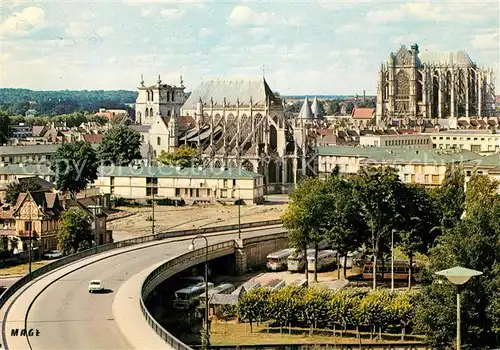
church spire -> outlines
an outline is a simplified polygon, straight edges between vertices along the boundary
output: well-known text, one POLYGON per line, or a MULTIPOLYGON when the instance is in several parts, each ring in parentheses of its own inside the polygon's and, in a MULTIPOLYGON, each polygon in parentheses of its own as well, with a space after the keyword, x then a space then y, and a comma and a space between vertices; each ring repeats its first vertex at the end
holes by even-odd
POLYGON ((141 74, 141 79, 140 83, 141 87, 144 87, 144 83, 143 74, 141 74))
POLYGON ((161 83, 161 78, 159 73, 158 77, 158 81, 157 82, 159 86, 161 83))

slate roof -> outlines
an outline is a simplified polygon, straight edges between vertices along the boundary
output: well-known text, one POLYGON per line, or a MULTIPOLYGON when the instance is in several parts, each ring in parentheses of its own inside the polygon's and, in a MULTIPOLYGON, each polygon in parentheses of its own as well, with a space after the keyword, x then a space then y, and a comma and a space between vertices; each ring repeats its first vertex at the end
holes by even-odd
POLYGON ((422 63, 439 64, 445 65, 454 64, 458 65, 460 67, 472 67, 475 65, 468 55, 465 51, 447 52, 430 52, 424 51, 419 53, 419 58, 422 63))
POLYGON ((259 105, 264 106, 268 98, 274 99, 274 95, 268 85, 264 78, 253 80, 213 80, 202 82, 191 94, 184 104, 182 109, 196 109, 197 103, 201 100, 204 106, 210 106, 213 98, 214 105, 218 107, 223 106, 225 98, 226 105, 236 105, 238 100, 241 105, 249 105, 251 99, 254 106, 259 105))
POLYGON ((18 211, 21 207, 24 201, 29 199, 30 196, 42 212, 44 214, 50 216, 59 216, 62 212, 64 210, 59 199, 58 194, 52 192, 42 191, 31 191, 28 193, 21 193, 18 198, 18 201, 15 208, 14 212, 14 216, 16 216, 18 211))
POLYGON ((320 105, 317 99, 317 97, 315 97, 312 104, 311 109, 312 112, 314 116, 314 118, 318 119, 322 119, 323 118, 323 114, 321 110, 320 105))
POLYGON ((29 177, 25 177, 19 178, 17 180, 20 184, 30 181, 37 183, 41 188, 43 190, 50 190, 55 189, 56 185, 37 176, 33 176, 29 177))
POLYGON ((299 119, 303 119, 312 120, 313 118, 313 113, 309 104, 307 96, 304 101, 298 116, 299 119))

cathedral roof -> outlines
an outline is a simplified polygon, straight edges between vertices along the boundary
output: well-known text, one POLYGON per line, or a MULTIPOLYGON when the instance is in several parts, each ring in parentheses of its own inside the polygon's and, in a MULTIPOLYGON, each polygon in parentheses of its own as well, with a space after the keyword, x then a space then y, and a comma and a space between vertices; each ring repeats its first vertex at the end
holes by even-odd
POLYGON ((314 118, 313 113, 309 104, 308 99, 307 97, 306 97, 299 113, 298 118, 301 119, 312 119, 314 118))
POLYGON ((315 97, 312 104, 311 109, 315 119, 321 119, 323 118, 323 114, 320 107, 317 97, 315 97))
POLYGON ((213 80, 202 82, 191 94, 184 104, 182 109, 196 109, 197 105, 201 100, 204 106, 211 106, 211 99, 217 107, 223 106, 225 101, 226 105, 235 105, 239 102, 240 105, 249 105, 251 99, 253 105, 265 105, 268 98, 274 99, 274 95, 272 91, 269 87, 264 78, 257 80, 213 80))
POLYGON ((435 64, 442 64, 444 65, 453 64, 457 65, 461 67, 471 67, 475 65, 468 55, 465 51, 447 52, 424 52, 419 53, 419 58, 422 63, 435 64))

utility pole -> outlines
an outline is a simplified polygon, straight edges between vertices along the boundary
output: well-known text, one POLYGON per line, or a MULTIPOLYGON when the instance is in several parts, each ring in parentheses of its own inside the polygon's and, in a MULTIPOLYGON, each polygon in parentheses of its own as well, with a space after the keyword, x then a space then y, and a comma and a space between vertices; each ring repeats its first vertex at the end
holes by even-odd
POLYGON ((155 188, 153 187, 151 188, 152 192, 152 229, 152 235, 154 235, 155 231, 155 190, 154 192, 155 188))
POLYGON ((29 245, 28 249, 29 269, 29 275, 31 278, 32 266, 32 215, 31 206, 30 204, 29 219, 29 245))
POLYGON ((238 239, 241 239, 241 197, 240 188, 238 185, 238 239))

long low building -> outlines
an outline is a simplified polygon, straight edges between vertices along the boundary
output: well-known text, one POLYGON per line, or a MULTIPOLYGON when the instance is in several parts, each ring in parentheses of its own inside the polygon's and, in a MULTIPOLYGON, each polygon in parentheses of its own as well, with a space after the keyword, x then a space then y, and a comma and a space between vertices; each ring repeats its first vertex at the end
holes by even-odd
POLYGON ((446 150, 412 147, 354 147, 326 146, 318 148, 318 169, 321 176, 328 174, 338 165, 341 174, 355 174, 364 166, 391 166, 395 168, 404 183, 419 183, 428 187, 439 186, 444 178, 448 164, 461 164, 466 172, 467 178, 474 173, 487 174, 494 177, 499 175, 494 175, 500 167, 500 155, 485 157, 467 150, 446 150))
MULTIPOLYGON (((264 180, 262 175, 242 169, 194 168, 184 168, 167 166, 151 167, 135 166, 131 167, 109 166, 101 166, 98 170, 98 179, 88 187, 97 187, 102 192, 113 196, 134 199, 146 199, 154 197, 184 200, 187 204, 200 203, 213 203, 217 201, 233 202, 239 199, 248 204, 254 203, 258 204, 264 202, 264 180)), ((18 178, 34 176, 38 176, 48 181, 54 181, 54 174, 48 166, 41 164, 0 164, 0 186, 5 185, 18 178)))

